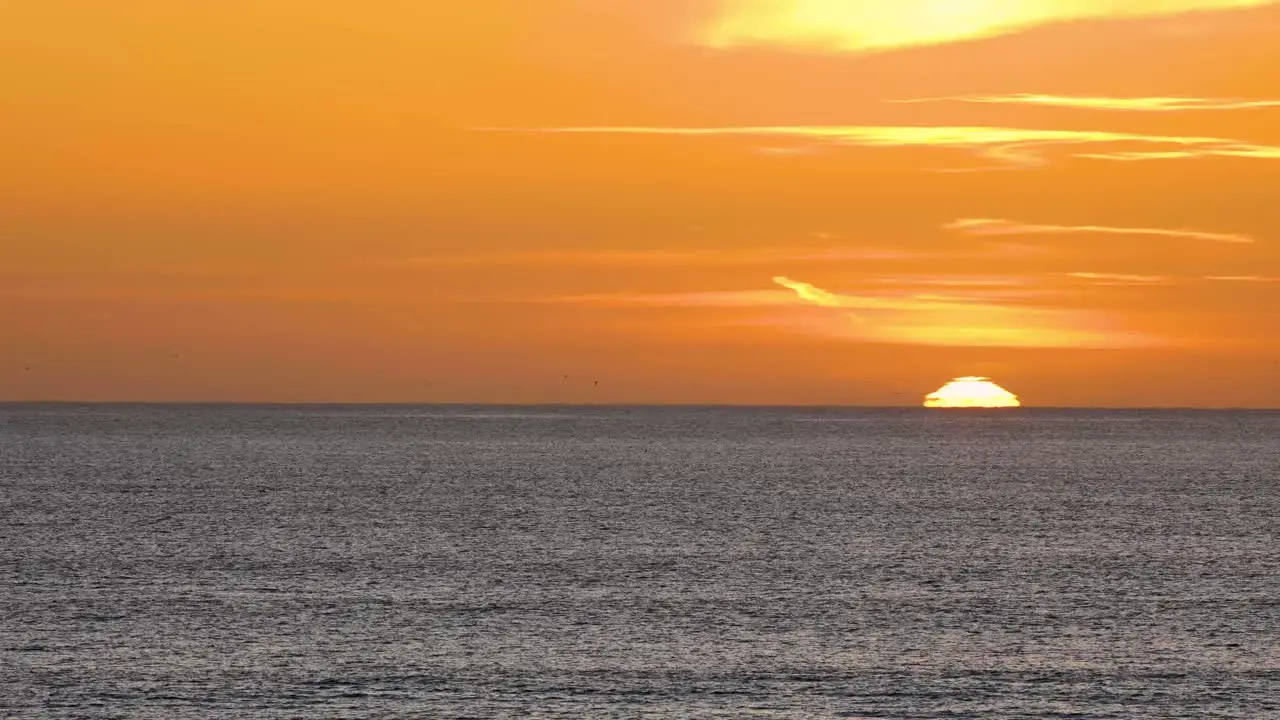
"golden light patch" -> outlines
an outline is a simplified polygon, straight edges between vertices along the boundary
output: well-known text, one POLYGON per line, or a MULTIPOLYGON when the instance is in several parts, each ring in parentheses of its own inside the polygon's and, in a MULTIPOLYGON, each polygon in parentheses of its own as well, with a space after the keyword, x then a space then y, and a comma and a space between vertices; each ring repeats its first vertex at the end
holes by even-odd
POLYGON ((1059 225, 1023 223, 1002 219, 976 218, 961 218, 942 227, 971 235, 998 236, 1002 235, 1065 234, 1087 234, 1166 237, 1239 244, 1255 243, 1255 238, 1247 235, 1197 231, 1199 230, 1131 227, 1115 227, 1092 225, 1059 225))
POLYGON ((636 306, 772 310, 770 323, 785 325, 801 331, 853 342, 958 347, 1050 348, 1133 348, 1164 344, 1160 338, 1116 328, 1113 319, 1103 312, 1039 306, 1018 302, 1041 292, 1032 287, 1004 288, 998 293, 985 293, 971 288, 957 294, 921 293, 909 286, 854 294, 833 293, 810 284, 779 276, 773 280, 788 291, 752 290, 643 294, 616 294, 565 296, 554 301, 614 306, 636 306), (789 311, 804 306, 821 307, 820 313, 789 311))
POLYGON ((1020 407, 1021 403, 1017 396, 984 377, 969 376, 957 378, 949 382, 937 391, 926 396, 923 406, 931 408, 1005 408, 1020 407))
POLYGON ((707 46, 722 47, 770 45, 853 52, 946 43, 1003 35, 1033 26, 1073 20, 1153 16, 1204 10, 1256 7, 1271 4, 1275 0, 1020 0, 899 0, 890 4, 879 0, 723 0, 721 12, 701 38, 707 46))
MULTIPOLYGON (((900 148, 932 147, 968 151, 995 162, 990 169, 1028 168, 1050 163, 1052 148, 1060 148, 1070 157, 1125 162, 1222 157, 1280 160, 1280 145, 1257 144, 1238 139, 1203 136, 1177 136, 1119 132, 972 126, 765 126, 711 127, 583 126, 577 127, 543 128, 519 131, 552 134, 597 134, 702 137, 739 136, 760 141, 780 140, 805 144, 809 149, 819 144, 835 147, 900 148)), ((514 132, 519 130, 496 128, 476 128, 488 132, 514 132)))

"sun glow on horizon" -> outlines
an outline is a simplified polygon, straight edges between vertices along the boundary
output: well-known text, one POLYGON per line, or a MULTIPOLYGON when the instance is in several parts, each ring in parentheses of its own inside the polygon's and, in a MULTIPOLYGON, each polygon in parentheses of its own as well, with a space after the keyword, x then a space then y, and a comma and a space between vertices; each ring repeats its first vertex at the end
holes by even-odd
POLYGON ((1017 396, 994 383, 989 378, 974 376, 954 378, 937 391, 926 396, 924 406, 930 408, 1008 408, 1021 407, 1021 403, 1017 396))

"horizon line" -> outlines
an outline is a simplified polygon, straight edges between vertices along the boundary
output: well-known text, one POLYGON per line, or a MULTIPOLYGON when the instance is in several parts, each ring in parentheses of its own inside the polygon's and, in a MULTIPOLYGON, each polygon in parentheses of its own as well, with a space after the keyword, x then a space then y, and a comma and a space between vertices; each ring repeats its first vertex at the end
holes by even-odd
POLYGON ((1017 407, 983 408, 933 408, 918 404, 886 405, 882 404, 766 403, 661 403, 627 402, 614 403, 540 402, 387 401, 232 401, 210 400, 0 400, 0 407, 48 405, 75 406, 210 407, 273 407, 277 408, 336 407, 360 408, 364 407, 519 408, 594 409, 777 409, 785 410, 822 409, 871 410, 923 410, 934 412, 953 410, 981 410, 1015 412, 1027 410, 1034 411, 1091 410, 1096 411, 1197 411, 1280 412, 1280 406, 1096 405, 1024 405, 1017 407))

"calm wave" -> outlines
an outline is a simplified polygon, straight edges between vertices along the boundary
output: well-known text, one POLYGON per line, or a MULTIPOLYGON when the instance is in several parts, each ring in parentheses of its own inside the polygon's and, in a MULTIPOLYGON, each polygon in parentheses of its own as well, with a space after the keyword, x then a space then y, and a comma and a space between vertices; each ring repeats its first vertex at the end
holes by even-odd
POLYGON ((1280 718, 1280 414, 1263 412, 924 411, 920 410, 11 405, 0 409, 0 715, 24 718, 562 717, 567 718, 1280 718))

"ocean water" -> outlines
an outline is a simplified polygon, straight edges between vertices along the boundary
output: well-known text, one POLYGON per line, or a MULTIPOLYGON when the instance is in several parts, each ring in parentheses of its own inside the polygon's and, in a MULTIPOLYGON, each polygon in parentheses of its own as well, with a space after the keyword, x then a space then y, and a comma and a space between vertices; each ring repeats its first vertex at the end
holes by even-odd
POLYGON ((1280 718, 1280 413, 1240 412, 415 407, 111 406, 0 405, 0 718, 1238 718, 1280 718))

